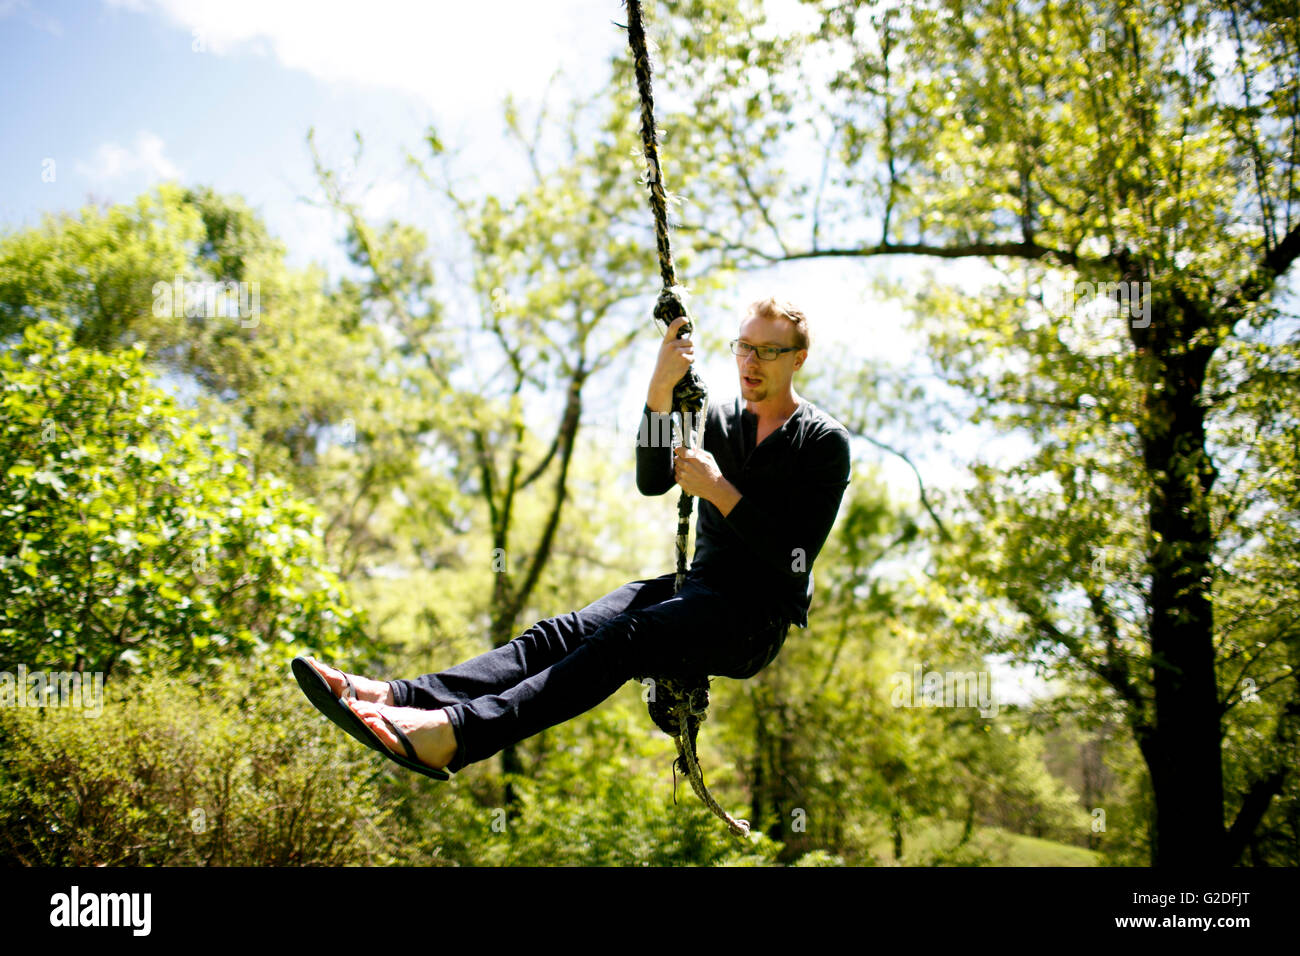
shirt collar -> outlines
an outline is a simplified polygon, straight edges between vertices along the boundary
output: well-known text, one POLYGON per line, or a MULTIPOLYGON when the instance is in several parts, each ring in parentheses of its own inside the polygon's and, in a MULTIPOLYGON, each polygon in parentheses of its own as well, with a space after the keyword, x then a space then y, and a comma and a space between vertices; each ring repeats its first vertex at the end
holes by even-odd
MULTIPOLYGON (((737 396, 735 400, 737 411, 737 426, 736 445, 738 453, 743 452, 748 435, 747 428, 748 420, 745 416, 755 420, 755 438, 757 434, 756 415, 746 408, 741 398, 737 396)), ((788 445, 789 441, 788 435, 794 424, 797 424, 796 420, 810 404, 809 400, 803 399, 792 414, 772 434, 781 436, 788 445)), ((757 448, 758 444, 757 440, 751 452, 757 448)))

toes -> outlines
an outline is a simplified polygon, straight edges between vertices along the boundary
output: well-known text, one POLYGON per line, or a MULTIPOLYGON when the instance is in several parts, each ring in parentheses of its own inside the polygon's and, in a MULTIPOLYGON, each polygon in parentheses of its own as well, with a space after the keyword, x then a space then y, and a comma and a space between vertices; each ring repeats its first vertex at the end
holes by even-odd
POLYGON ((344 703, 352 708, 354 713, 392 750, 401 743, 381 715, 375 704, 363 701, 348 700, 344 703))
POLYGON ((314 658, 310 658, 311 665, 323 679, 324 679, 336 695, 340 692, 335 688, 335 683, 342 685, 342 674, 335 669, 324 664, 314 658))
POLYGON ((360 714, 366 715, 377 719, 379 712, 379 706, 373 702, 359 699, 349 698, 346 702, 355 710, 360 714))

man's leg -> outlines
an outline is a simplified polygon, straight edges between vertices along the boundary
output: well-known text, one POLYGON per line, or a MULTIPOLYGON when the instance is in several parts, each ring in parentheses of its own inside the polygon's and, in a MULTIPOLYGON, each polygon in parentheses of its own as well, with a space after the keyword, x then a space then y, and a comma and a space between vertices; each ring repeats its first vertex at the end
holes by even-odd
POLYGON ((456 754, 446 769, 455 773, 468 764, 486 759, 507 746, 574 717, 598 705, 633 677, 660 674, 746 674, 754 670, 755 661, 772 659, 773 615, 747 603, 721 594, 689 579, 678 594, 671 594, 671 575, 667 575, 669 596, 652 605, 631 608, 604 623, 564 656, 509 688, 445 706, 456 739, 456 754))
POLYGON ((658 603, 672 594, 672 573, 660 577, 631 582, 603 596, 583 609, 538 622, 512 641, 447 670, 415 678, 389 681, 395 706, 433 710, 503 692, 551 666, 573 651, 588 637, 625 612, 658 603))

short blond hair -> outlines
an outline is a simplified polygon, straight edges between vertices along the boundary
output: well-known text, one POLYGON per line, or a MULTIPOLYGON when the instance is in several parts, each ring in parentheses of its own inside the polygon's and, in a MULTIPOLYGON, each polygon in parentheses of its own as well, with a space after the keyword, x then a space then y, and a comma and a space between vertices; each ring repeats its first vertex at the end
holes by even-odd
POLYGON ((795 331, 794 345, 799 349, 809 349, 812 341, 811 329, 805 313, 788 301, 769 297, 754 302, 750 305, 746 317, 755 316, 762 318, 784 318, 793 324, 795 331))

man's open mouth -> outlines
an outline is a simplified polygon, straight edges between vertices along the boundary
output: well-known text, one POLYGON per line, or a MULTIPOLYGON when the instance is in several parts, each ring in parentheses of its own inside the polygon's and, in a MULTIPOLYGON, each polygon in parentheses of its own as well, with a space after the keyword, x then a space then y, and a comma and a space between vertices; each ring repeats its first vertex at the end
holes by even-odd
POLYGON ((745 383, 754 386, 760 384, 761 380, 745 376, 744 375, 743 379, 745 383))

